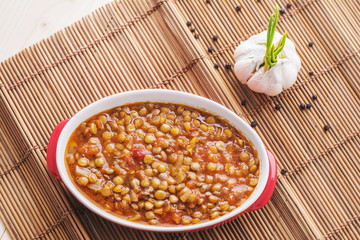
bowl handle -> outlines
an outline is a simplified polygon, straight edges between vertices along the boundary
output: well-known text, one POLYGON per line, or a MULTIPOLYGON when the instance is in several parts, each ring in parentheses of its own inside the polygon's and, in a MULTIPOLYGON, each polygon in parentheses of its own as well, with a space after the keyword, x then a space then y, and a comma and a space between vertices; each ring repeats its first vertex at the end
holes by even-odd
POLYGON ((57 147, 58 139, 62 130, 65 126, 69 119, 66 119, 61 122, 56 126, 51 135, 49 140, 47 152, 47 167, 49 171, 54 177, 60 181, 62 181, 59 174, 57 167, 56 158, 56 151, 57 147))
POLYGON ((258 199, 246 210, 248 212, 256 210, 261 208, 265 206, 270 199, 273 193, 276 184, 277 176, 277 167, 275 158, 273 154, 268 150, 266 150, 267 152, 269 164, 269 175, 267 183, 262 193, 258 199))

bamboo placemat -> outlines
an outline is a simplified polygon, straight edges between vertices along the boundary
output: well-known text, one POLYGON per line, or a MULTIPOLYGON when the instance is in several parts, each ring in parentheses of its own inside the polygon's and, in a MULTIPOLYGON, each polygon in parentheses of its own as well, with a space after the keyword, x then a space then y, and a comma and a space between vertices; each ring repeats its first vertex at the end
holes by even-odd
POLYGON ((286 12, 279 17, 278 32, 287 31, 289 38, 294 41, 302 60, 302 68, 295 86, 273 98, 254 93, 237 81, 232 70, 224 69, 225 62, 233 63, 233 51, 240 41, 266 29, 270 14, 274 11, 275 1, 238 1, 233 0, 187 1, 128 1, 112 2, 80 21, 14 56, 1 64, 0 75, 0 215, 12 237, 18 239, 323 239, 359 239, 360 233, 360 75, 359 71, 360 55, 360 1, 311 0, 292 1, 289 9, 287 1, 276 1, 286 12), (46 169, 46 145, 54 126, 90 103, 105 96, 125 91, 145 88, 168 88, 194 93, 214 100, 233 110, 248 122, 256 121, 258 125, 255 129, 277 158, 279 171, 277 185, 271 201, 262 209, 245 215, 227 224, 210 230, 181 234, 166 234, 142 232, 118 226, 102 219, 82 207, 46 169), (300 111, 299 103, 312 103, 312 109, 300 111), (216 34, 219 38, 215 43, 211 37, 216 34), (207 51, 211 45, 214 49, 213 54, 207 51), (330 130, 324 131, 324 125, 330 125, 330 130), (192 22, 191 28, 186 25, 187 20, 192 22), (313 94, 318 96, 317 100, 310 99, 313 94), (288 170, 285 174, 280 174, 282 169, 288 170), (280 110, 275 109, 276 104, 281 106, 280 110), (239 4, 242 10, 235 11, 239 4), (240 104, 247 99, 247 105, 240 104), (220 68, 213 67, 216 62, 220 68))

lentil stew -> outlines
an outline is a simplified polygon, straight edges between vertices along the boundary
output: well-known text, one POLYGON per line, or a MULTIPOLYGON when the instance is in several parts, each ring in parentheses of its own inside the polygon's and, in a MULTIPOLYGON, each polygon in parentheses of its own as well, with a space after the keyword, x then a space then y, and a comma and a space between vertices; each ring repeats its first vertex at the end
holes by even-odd
POLYGON ((88 198, 113 214, 130 221, 167 226, 195 224, 217 218, 232 211, 245 202, 257 186, 259 178, 259 160, 252 144, 227 122, 212 114, 182 105, 157 103, 137 103, 114 108, 98 114, 81 123, 72 134, 67 144, 65 155, 68 172, 77 188, 88 198))

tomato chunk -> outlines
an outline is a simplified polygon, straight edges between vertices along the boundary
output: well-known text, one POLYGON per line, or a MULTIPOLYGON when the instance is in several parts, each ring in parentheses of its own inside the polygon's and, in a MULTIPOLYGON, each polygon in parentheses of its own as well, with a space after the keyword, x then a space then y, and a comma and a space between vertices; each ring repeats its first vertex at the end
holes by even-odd
POLYGON ((150 153, 142 146, 140 145, 135 145, 133 148, 132 156, 134 160, 139 161, 139 162, 144 160, 144 157, 148 154, 150 153))

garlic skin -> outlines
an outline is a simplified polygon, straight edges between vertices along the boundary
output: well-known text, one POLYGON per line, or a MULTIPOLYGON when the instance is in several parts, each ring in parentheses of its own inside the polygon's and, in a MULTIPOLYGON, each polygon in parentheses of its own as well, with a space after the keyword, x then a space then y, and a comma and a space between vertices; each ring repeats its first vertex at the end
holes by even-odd
MULTIPOLYGON (((234 68, 235 75, 239 79, 241 83, 248 85, 249 88, 255 92, 264 93, 270 96, 274 96, 279 94, 284 90, 290 88, 296 81, 298 73, 301 67, 301 61, 296 51, 295 46, 291 40, 286 39, 285 46, 278 56, 276 65, 272 67, 266 72, 264 70, 264 66, 260 67, 263 63, 266 52, 267 31, 265 31, 253 36, 239 45, 234 52, 235 63, 234 68)), ((274 38, 273 42, 278 42, 282 37, 281 33, 275 32, 274 38)))

